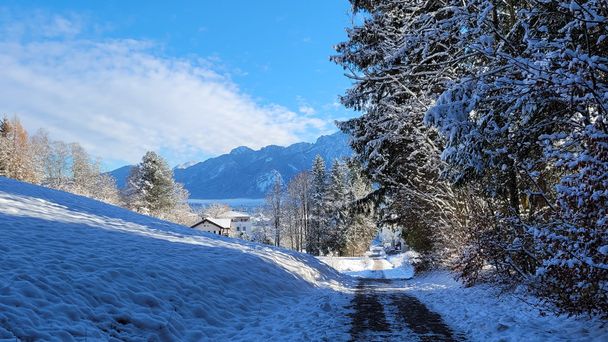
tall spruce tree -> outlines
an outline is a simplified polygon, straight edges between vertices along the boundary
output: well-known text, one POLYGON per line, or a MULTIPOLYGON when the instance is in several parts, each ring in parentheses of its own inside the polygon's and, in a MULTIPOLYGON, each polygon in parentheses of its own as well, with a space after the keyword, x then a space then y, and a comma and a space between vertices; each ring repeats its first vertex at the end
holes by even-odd
POLYGON ((327 253, 327 218, 326 214, 327 204, 326 198, 327 188, 327 174, 324 160, 319 154, 314 159, 311 173, 310 200, 310 232, 307 243, 307 252, 316 255, 323 253, 327 253))
POLYGON ((176 196, 176 185, 173 179, 173 173, 164 159, 154 152, 150 151, 143 156, 141 163, 136 166, 132 169, 127 181, 127 187, 125 191, 127 205, 132 209, 142 213, 163 217, 176 207, 178 203, 176 196))
POLYGON ((340 254, 345 245, 345 234, 348 217, 349 195, 348 170, 344 162, 337 159, 333 161, 329 176, 327 192, 327 205, 326 209, 327 213, 327 247, 329 251, 340 254))

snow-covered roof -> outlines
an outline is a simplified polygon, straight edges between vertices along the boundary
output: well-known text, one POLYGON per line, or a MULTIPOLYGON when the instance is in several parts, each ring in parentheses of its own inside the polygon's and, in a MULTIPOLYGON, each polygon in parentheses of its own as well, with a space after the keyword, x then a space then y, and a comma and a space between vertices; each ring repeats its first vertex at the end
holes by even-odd
POLYGON ((222 219, 230 218, 245 217, 249 218, 250 216, 249 214, 241 212, 230 210, 219 215, 218 217, 222 219))
POLYGON ((224 218, 215 218, 207 217, 191 227, 194 228, 202 224, 207 221, 221 228, 228 229, 230 229, 231 221, 230 219, 224 218))

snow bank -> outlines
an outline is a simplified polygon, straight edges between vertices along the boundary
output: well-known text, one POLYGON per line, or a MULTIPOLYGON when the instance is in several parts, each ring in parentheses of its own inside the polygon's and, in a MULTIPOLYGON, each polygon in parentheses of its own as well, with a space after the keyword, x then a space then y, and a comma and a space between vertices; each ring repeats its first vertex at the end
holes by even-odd
POLYGON ((447 272, 432 272, 404 282, 400 284, 407 293, 414 295, 433 310, 441 314, 446 323, 453 327, 458 331, 466 333, 469 339, 476 341, 608 341, 608 322, 602 322, 598 320, 590 320, 586 317, 576 318, 561 316, 556 316, 551 313, 542 313, 534 307, 525 303, 522 298, 531 303, 535 298, 525 297, 521 298, 513 293, 507 293, 499 294, 497 289, 490 286, 482 285, 466 288, 458 282, 447 272))
POLYGON ((380 279, 409 279, 413 277, 414 273, 414 269, 407 254, 388 255, 386 259, 381 258, 377 259, 366 257, 318 257, 318 259, 340 272, 357 278, 380 279))
POLYGON ((258 340, 272 338, 300 340, 347 339, 348 322, 343 321, 346 316, 332 311, 342 309, 351 297, 343 290, 348 280, 313 257, 281 249, 219 237, 138 214, 89 199, 0 177, 0 314, 0 339, 61 339, 180 340, 258 340))

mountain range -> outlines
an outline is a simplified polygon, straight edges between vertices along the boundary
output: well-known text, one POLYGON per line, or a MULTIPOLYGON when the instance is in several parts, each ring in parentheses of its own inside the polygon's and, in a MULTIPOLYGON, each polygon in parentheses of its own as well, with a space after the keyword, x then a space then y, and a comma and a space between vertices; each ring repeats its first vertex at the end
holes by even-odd
MULTIPOLYGON (((297 173, 305 170, 309 170, 316 155, 323 157, 328 167, 332 160, 351 156, 352 152, 348 144, 348 136, 340 132, 330 135, 319 137, 315 143, 298 143, 285 147, 272 145, 256 150, 243 146, 235 148, 229 153, 194 164, 190 163, 174 168, 174 177, 176 181, 183 184, 190 194, 190 198, 197 199, 263 198, 278 176, 286 183, 297 173)), ((110 172, 115 179, 119 188, 124 187, 130 170, 133 166, 125 166, 110 172)))

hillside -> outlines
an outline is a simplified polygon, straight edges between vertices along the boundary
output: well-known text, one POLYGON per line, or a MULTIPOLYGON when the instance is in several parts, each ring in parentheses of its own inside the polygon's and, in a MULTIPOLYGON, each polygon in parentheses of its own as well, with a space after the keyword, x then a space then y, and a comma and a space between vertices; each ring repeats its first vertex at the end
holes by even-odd
MULTIPOLYGON (((254 198, 263 198, 275 179, 278 175, 287 183, 294 175, 304 170, 310 169, 315 155, 321 155, 328 164, 334 159, 350 156, 352 152, 348 144, 348 137, 340 132, 327 136, 322 136, 314 143, 298 143, 285 147, 271 145, 258 150, 253 150, 243 146, 233 149, 230 153, 215 157, 188 167, 173 169, 176 181, 182 183, 189 192, 191 198, 202 199, 254 198)), ((126 166, 110 172, 117 181, 118 187, 123 187, 130 168, 126 166)))
POLYGON ((335 314, 350 298, 341 292, 345 278, 312 257, 294 252, 206 234, 85 198, 0 177, 0 319, 0 339, 21 340, 88 340, 259 340, 280 337, 284 340, 344 339, 349 323, 335 314))

